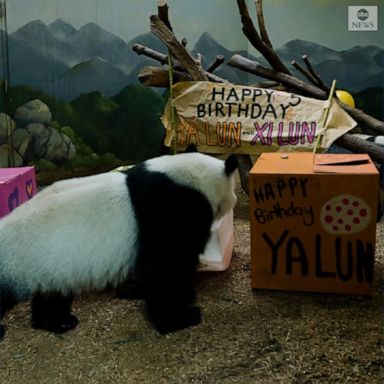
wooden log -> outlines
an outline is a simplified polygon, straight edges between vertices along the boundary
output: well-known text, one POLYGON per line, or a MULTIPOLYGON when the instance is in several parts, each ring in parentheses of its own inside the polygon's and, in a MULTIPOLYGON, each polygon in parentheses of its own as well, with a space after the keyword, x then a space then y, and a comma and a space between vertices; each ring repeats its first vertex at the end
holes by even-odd
MULTIPOLYGON (((160 67, 150 66, 146 66, 138 73, 138 78, 142 85, 150 87, 163 87, 168 88, 170 83, 169 82, 169 70, 160 67)), ((177 71, 173 71, 173 81, 174 83, 182 81, 190 81, 191 77, 187 74, 182 72, 177 71)))
POLYGON ((242 70, 244 71, 270 80, 279 82, 294 91, 305 96, 309 96, 324 100, 327 99, 328 95, 326 92, 317 87, 311 85, 291 75, 285 74, 287 73, 277 72, 263 66, 259 63, 255 61, 253 61, 238 54, 234 54, 229 60, 228 65, 242 70))
POLYGON ((361 110, 356 108, 352 108, 352 107, 340 101, 338 101, 339 104, 360 126, 369 128, 377 134, 375 135, 384 135, 384 122, 377 119, 365 113, 361 110))
MULTIPOLYGON (((134 44, 132 48, 138 55, 144 55, 153 59, 157 61, 163 65, 168 63, 168 56, 164 54, 142 45, 138 44, 134 44)), ((207 71, 206 70, 205 74, 208 80, 213 82, 224 83, 228 83, 229 81, 207 71)), ((173 71, 185 72, 186 76, 187 76, 185 68, 181 66, 181 65, 177 60, 173 60, 173 71)), ((150 86, 156 87, 156 84, 150 86)), ((188 80, 191 80, 190 76, 188 80)), ((158 85, 162 87, 164 85, 158 85)), ((181 81, 186 81, 184 80, 178 80, 181 81)))
POLYGON ((384 164, 384 149, 380 146, 372 142, 366 141, 362 139, 351 134, 346 133, 335 141, 335 145, 336 144, 355 153, 367 153, 375 163, 384 164))
MULTIPOLYGON (((157 87, 169 87, 169 73, 168 69, 152 66, 146 66, 140 71, 138 75, 138 79, 144 86, 157 87)), ((191 76, 187 73, 173 70, 173 83, 185 81, 192 81, 191 76)), ((228 83, 228 81, 217 76, 213 74, 207 73, 208 79, 213 82, 224 83, 228 83)))
POLYGON ((196 63, 194 59, 180 42, 176 38, 174 34, 166 26, 157 15, 152 15, 150 18, 150 24, 152 33, 156 35, 167 46, 174 56, 181 64, 191 76, 193 80, 198 81, 207 80, 207 77, 203 71, 199 67, 196 63))
POLYGON ((163 65, 168 63, 168 55, 166 55, 150 48, 137 43, 132 46, 132 50, 138 54, 136 55, 143 55, 147 57, 151 58, 157 61, 163 65))
MULTIPOLYGON (((161 64, 163 65, 168 64, 168 55, 162 53, 158 51, 152 49, 146 46, 137 43, 132 46, 132 50, 138 54, 139 55, 143 55, 157 61, 161 64)), ((185 68, 176 60, 173 59, 173 69, 178 71, 185 72, 185 68)))
POLYGON ((210 64, 206 70, 209 73, 211 73, 215 71, 220 65, 224 63, 225 59, 223 55, 217 55, 214 61, 210 64))
MULTIPOLYGON (((246 72, 254 74, 268 79, 273 81, 277 81, 300 94, 311 97, 324 100, 328 97, 328 93, 321 89, 304 82, 296 77, 275 71, 271 69, 267 68, 256 62, 248 59, 238 54, 234 54, 228 62, 228 65, 238 68, 246 72)), ((339 101, 340 106, 353 118, 357 121, 362 128, 366 127, 380 135, 384 135, 384 122, 377 119, 356 108, 353 108, 346 104, 339 101)))

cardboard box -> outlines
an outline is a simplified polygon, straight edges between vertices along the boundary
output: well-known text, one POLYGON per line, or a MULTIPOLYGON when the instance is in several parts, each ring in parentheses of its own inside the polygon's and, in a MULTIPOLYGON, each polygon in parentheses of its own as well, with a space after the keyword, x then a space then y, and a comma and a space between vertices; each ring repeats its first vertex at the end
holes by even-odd
POLYGON ((293 153, 263 153, 250 171, 250 208, 252 287, 269 289, 358 294, 371 294, 374 263, 374 255, 378 198, 378 170, 367 155, 293 153))
POLYGON ((9 213, 18 206, 32 197, 36 192, 36 180, 34 167, 18 167, 14 168, 0 168, 0 217, 1 217, 9 213))

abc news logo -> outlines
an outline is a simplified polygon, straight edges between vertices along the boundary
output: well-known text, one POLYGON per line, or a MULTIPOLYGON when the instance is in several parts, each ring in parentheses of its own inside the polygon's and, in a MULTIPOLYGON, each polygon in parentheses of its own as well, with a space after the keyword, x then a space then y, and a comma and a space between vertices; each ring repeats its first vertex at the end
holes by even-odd
POLYGON ((378 25, 377 21, 378 19, 377 14, 378 14, 377 10, 377 6, 348 6, 348 31, 378 31, 378 25))

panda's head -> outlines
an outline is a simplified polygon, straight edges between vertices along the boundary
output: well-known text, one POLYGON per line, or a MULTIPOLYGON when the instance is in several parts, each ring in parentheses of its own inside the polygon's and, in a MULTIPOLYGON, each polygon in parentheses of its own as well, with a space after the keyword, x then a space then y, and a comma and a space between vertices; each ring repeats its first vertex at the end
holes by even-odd
POLYGON ((197 190, 206 196, 211 205, 215 219, 219 219, 233 208, 237 199, 234 190, 235 185, 234 172, 237 168, 237 160, 235 155, 229 155, 225 161, 200 153, 184 153, 180 154, 164 156, 148 160, 146 164, 148 171, 154 171, 161 172, 165 174, 178 184, 187 186, 197 190))

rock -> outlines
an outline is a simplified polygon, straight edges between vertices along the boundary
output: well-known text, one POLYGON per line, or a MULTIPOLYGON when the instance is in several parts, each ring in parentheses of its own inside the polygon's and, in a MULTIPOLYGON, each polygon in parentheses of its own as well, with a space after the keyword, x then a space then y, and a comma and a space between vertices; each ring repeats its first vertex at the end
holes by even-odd
POLYGON ((25 125, 25 129, 32 135, 38 135, 42 133, 43 130, 44 132, 45 126, 45 125, 41 123, 29 123, 25 125))
POLYGON ((19 107, 17 109, 14 116, 17 126, 22 127, 31 122, 45 124, 50 124, 52 117, 51 112, 48 106, 39 99, 34 99, 19 107))
POLYGON ((76 152, 75 148, 68 136, 61 134, 58 130, 51 126, 47 126, 42 130, 35 130, 40 133, 32 134, 32 152, 31 154, 32 158, 41 159, 43 158, 52 162, 56 164, 60 164, 68 160, 74 156, 76 152))
POLYGON ((12 139, 12 143, 13 147, 17 149, 18 153, 23 157, 25 156, 30 142, 31 136, 27 130, 23 129, 17 129, 13 132, 12 139))
POLYGON ((52 127, 47 127, 47 131, 49 132, 49 135, 46 147, 46 152, 44 157, 48 160, 55 162, 62 162, 66 160, 66 148, 63 136, 60 133, 60 132, 52 127))
POLYGON ((8 144, 3 144, 5 145, 0 146, 0 167, 18 167, 23 165, 23 160, 19 153, 14 149, 12 151, 11 148, 8 144), (13 161, 11 162, 10 163, 11 152, 12 154, 13 161))
POLYGON ((76 149, 70 138, 67 135, 63 134, 62 134, 64 141, 65 144, 67 148, 67 156, 68 160, 73 159, 76 154, 76 149))
POLYGON ((2 139, 6 138, 13 132, 15 128, 15 124, 13 120, 6 114, 4 113, 0 113, 0 138, 2 139))

